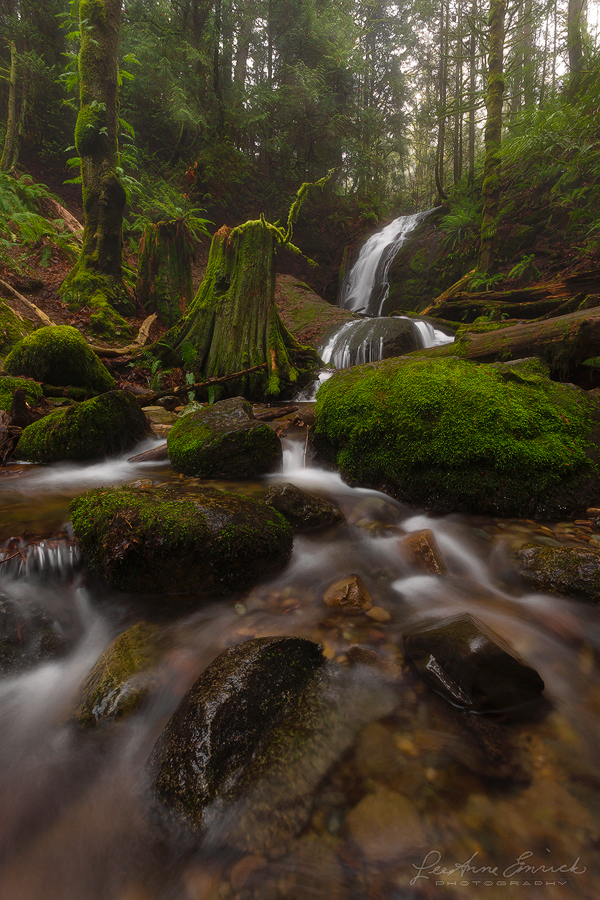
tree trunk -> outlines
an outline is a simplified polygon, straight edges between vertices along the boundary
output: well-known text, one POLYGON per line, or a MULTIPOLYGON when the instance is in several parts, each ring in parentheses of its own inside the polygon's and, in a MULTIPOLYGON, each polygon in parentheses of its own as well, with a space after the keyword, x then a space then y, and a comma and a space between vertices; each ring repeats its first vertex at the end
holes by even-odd
POLYGON ((472 0, 470 28, 471 30, 469 46, 469 127, 468 150, 468 184, 473 186, 475 178, 475 106, 477 101, 476 94, 476 62, 477 64, 476 51, 477 47, 476 40, 477 0, 472 0))
POLYGON ((502 109, 504 86, 503 64, 505 0, 491 0, 489 23, 489 54, 486 108, 484 179, 482 188, 483 202, 483 213, 478 268, 478 272, 487 273, 494 267, 497 241, 500 198, 502 109))
POLYGON ((581 80, 583 65, 583 42, 586 23, 587 0, 569 0, 567 16, 567 38, 570 74, 569 92, 572 96, 577 93, 581 80))
POLYGON ((80 108, 75 131, 75 145, 80 156, 83 188, 84 228, 82 251, 78 262, 61 287, 62 298, 76 307, 87 305, 94 309, 90 323, 100 333, 112 334, 115 325, 127 325, 110 307, 115 306, 123 311, 131 311, 131 305, 122 280, 122 222, 126 196, 118 175, 118 62, 117 57, 122 0, 80 0, 81 46, 79 57, 80 108))
POLYGON ((312 378, 320 359, 316 352, 299 344, 289 333, 280 319, 275 302, 275 250, 281 239, 280 231, 260 218, 232 229, 224 226, 213 237, 206 274, 190 310, 184 321, 170 331, 155 349, 165 363, 176 364, 185 356, 189 369, 207 379, 221 377, 267 363, 266 368, 248 374, 219 388, 231 396, 241 394, 252 399, 275 398, 291 394, 312 378))
POLYGON ((150 224, 145 228, 140 243, 136 292, 138 300, 148 313, 156 313, 161 322, 168 327, 174 326, 185 312, 192 299, 192 274, 191 267, 193 240, 185 219, 178 219, 173 221, 150 224))
POLYGON ((4 147, 2 157, 0 163, 0 171, 7 172, 16 164, 18 157, 18 128, 17 105, 17 83, 18 77, 17 54, 15 43, 10 42, 11 64, 9 78, 9 89, 8 112, 7 126, 4 147))
POLYGON ((438 129, 438 136, 436 153, 435 176, 437 190, 440 200, 446 200, 447 196, 444 190, 444 169, 446 110, 448 39, 448 22, 444 3, 442 1, 440 19, 439 48, 439 72, 438 76, 439 88, 438 129))

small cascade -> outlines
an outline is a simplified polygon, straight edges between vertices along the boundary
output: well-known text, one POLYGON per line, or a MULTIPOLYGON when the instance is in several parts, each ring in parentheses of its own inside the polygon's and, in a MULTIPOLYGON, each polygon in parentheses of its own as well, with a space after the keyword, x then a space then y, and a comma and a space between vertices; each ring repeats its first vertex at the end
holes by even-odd
POLYGON ((421 349, 437 346, 448 343, 453 343, 455 338, 453 334, 448 334, 439 329, 434 327, 429 321, 422 319, 411 319, 413 326, 417 332, 419 337, 421 349))
POLYGON ((389 291, 389 271, 396 254, 417 226, 432 211, 428 210, 408 216, 400 216, 380 231, 370 237, 362 248, 356 262, 345 278, 340 293, 339 306, 354 311, 361 311, 369 315, 379 316, 389 291))
POLYGON ((371 362, 418 349, 421 345, 410 319, 403 317, 386 317, 363 320, 358 320, 345 323, 319 348, 319 353, 324 362, 340 368, 371 362))
POLYGON ((79 567, 81 559, 78 543, 67 539, 26 541, 12 538, 0 551, 0 582, 14 581, 32 577, 68 580, 79 567))

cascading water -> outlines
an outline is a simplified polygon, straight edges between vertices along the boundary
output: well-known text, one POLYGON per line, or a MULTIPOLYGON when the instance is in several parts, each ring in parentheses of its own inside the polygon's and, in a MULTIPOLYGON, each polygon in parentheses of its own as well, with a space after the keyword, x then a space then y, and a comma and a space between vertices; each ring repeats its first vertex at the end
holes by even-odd
POLYGON ((368 239, 360 251, 358 259, 345 278, 340 293, 339 306, 357 312, 363 312, 369 315, 379 316, 389 290, 389 271, 396 254, 417 226, 430 214, 430 210, 407 216, 400 216, 368 239))

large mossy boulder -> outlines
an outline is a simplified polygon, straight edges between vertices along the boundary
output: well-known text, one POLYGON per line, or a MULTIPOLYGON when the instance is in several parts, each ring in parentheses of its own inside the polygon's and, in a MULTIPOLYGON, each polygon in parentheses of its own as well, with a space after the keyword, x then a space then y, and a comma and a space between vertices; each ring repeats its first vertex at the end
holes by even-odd
POLYGON ((425 683, 455 706, 477 714, 510 712, 540 701, 545 684, 536 671, 526 663, 499 637, 471 615, 465 614, 420 626, 404 635, 404 653, 425 683))
POLYGON ((84 338, 76 328, 69 326, 46 326, 37 330, 17 344, 7 357, 4 364, 5 371, 11 375, 28 376, 40 382, 52 385, 83 387, 94 393, 101 393, 115 389, 115 382, 106 368, 87 344, 84 338))
POLYGON ((570 546, 555 547, 536 544, 529 544, 516 551, 516 560, 519 572, 524 581, 530 589, 547 593, 570 596, 600 604, 600 551, 590 547, 570 546))
POLYGON ((284 518, 261 502, 246 497, 212 489, 184 485, 144 492, 129 487, 100 489, 85 493, 71 503, 70 510, 73 526, 86 562, 112 586, 120 590, 152 594, 222 593, 249 588, 262 577, 282 569, 290 558, 293 542, 293 531, 284 518))
POLYGON ((210 407, 197 409, 181 416, 170 431, 167 438, 167 444, 170 461, 174 468, 186 475, 207 478, 230 477, 250 477, 275 471, 282 466, 282 449, 280 440, 270 427, 254 418, 251 404, 242 397, 236 397, 216 403, 210 407))
POLYGON ((600 487, 597 438, 600 413, 596 400, 572 385, 552 382, 537 359, 482 365, 454 357, 434 360, 416 356, 382 361, 337 373, 322 385, 318 392, 313 442, 317 454, 340 471, 349 482, 383 490, 404 501, 442 511, 467 511, 490 515, 556 517, 584 509, 600 487))
POLYGON ((99 659, 84 682, 73 718, 83 729, 124 718, 140 708, 148 698, 152 689, 158 687, 158 680, 154 673, 160 658, 160 628, 156 625, 140 621, 126 630, 113 641, 99 659))
POLYGON ((84 461, 125 452, 151 433, 148 421, 131 393, 124 391, 111 391, 77 405, 59 409, 25 428, 14 453, 18 459, 41 463, 50 463, 64 460, 84 461))
POLYGON ((26 379, 0 375, 0 410, 10 411, 12 404, 15 391, 20 388, 24 391, 25 399, 32 407, 43 401, 43 394, 41 386, 34 381, 26 379))

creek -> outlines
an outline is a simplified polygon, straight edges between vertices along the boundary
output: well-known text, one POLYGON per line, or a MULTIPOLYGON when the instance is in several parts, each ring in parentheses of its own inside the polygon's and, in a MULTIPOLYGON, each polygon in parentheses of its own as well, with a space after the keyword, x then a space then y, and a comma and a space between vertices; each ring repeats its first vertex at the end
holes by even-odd
MULTIPOLYGON (((295 538, 292 559, 282 573, 241 594, 218 598, 177 595, 177 571, 173 571, 173 594, 156 606, 145 597, 114 593, 89 575, 69 537, 69 499, 92 487, 132 483, 147 487, 176 483, 180 477, 165 463, 128 463, 127 458, 156 444, 151 440, 122 457, 85 465, 9 466, 0 473, 0 593, 20 604, 42 606, 72 643, 68 653, 0 681, 0 900, 339 900, 460 900, 480 897, 543 900, 596 900, 600 873, 600 678, 600 612, 590 603, 524 591, 511 564, 511 550, 533 539, 543 544, 588 545, 592 532, 575 524, 431 515, 375 491, 347 486, 337 474, 312 466, 305 458, 305 429, 286 433, 283 472, 259 480, 211 482, 215 486, 261 498, 273 483, 291 482, 332 502, 343 512, 345 524, 295 538), (236 851, 227 846, 227 822, 215 827, 200 847, 165 842, 152 816, 146 765, 158 736, 186 691, 217 655, 241 641, 269 635, 293 635, 319 642, 336 673, 335 700, 343 714, 348 741, 309 799, 310 814, 301 832, 269 853, 236 851), (421 623, 464 613, 474 615, 538 671, 545 682, 546 707, 535 716, 511 722, 464 714, 425 687, 402 659, 402 634, 421 623), (73 711, 88 673, 116 635, 140 619, 158 623, 168 635, 151 698, 141 711, 117 723, 83 732, 73 723, 73 711), (378 614, 345 615, 322 602, 328 586, 350 573, 362 576, 378 614), (445 563, 446 574, 423 574, 408 563, 398 548, 403 537, 431 529, 445 563)), ((307 761, 297 761, 286 774, 290 785, 307 761)))

